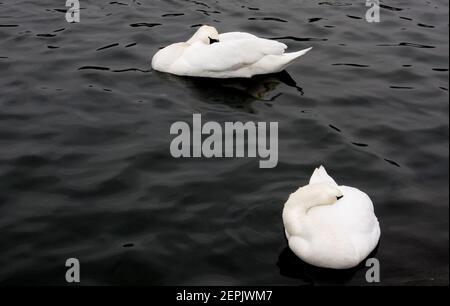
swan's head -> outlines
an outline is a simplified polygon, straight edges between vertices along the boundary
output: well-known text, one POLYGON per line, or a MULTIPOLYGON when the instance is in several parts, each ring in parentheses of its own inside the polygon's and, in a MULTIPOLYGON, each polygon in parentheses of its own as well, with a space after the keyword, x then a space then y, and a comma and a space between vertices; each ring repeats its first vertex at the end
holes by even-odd
POLYGON ((331 205, 333 204, 343 197, 343 194, 341 190, 329 184, 320 183, 318 184, 314 184, 306 186, 310 188, 310 192, 313 197, 315 202, 316 202, 316 205, 331 205))
POLYGON ((202 25, 193 36, 193 37, 187 42, 191 44, 199 41, 205 44, 209 45, 214 43, 219 42, 219 34, 217 30, 213 27, 212 26, 202 25))

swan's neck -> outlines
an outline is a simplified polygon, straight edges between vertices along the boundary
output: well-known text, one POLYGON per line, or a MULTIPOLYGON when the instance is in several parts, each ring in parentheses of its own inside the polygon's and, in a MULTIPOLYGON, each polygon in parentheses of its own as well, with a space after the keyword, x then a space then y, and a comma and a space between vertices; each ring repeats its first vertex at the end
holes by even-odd
POLYGON ((198 41, 202 41, 201 40, 198 33, 196 33, 187 41, 185 42, 190 45, 191 45, 198 41))
POLYGON ((297 192, 291 195, 287 203, 286 204, 286 209, 290 210, 294 210, 298 213, 302 215, 306 215, 310 209, 316 206, 326 205, 326 204, 318 202, 314 197, 304 193, 297 191, 297 192))
POLYGON ((283 217, 286 229, 290 234, 296 234, 301 235, 304 231, 304 227, 308 220, 307 215, 309 210, 316 206, 329 205, 331 203, 324 203, 319 201, 315 193, 311 192, 307 189, 301 188, 292 194, 290 196, 284 207, 283 213, 283 217))

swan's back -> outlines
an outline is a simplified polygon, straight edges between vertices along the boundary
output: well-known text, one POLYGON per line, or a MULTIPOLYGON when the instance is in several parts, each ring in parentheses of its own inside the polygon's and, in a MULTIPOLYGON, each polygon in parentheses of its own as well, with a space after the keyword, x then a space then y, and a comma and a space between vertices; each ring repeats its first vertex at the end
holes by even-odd
POLYGON ((367 257, 377 245, 380 235, 380 230, 378 222, 373 209, 373 205, 369 197, 358 189, 346 186, 340 186, 339 189, 343 192, 344 197, 333 205, 312 207, 307 215, 307 222, 310 233, 306 234, 309 238, 310 246, 315 258, 313 261, 319 261, 321 266, 328 265, 331 267, 348 268, 357 264, 367 257), (339 263, 335 261, 339 257, 339 263))
POLYGON ((235 32, 222 34, 219 36, 220 42, 211 45, 207 45, 200 43, 196 43, 186 49, 178 63, 180 70, 184 70, 188 69, 192 72, 204 73, 205 72, 235 72, 243 68, 249 68, 253 65, 258 62, 266 56, 271 55, 282 55, 287 46, 276 41, 259 38, 250 34, 235 32))
POLYGON ((284 53, 287 48, 285 44, 277 41, 268 39, 260 38, 254 35, 248 33, 238 32, 227 32, 219 35, 220 41, 224 43, 236 44, 240 46, 243 44, 246 46, 243 51, 248 52, 260 52, 266 55, 280 55, 284 53))

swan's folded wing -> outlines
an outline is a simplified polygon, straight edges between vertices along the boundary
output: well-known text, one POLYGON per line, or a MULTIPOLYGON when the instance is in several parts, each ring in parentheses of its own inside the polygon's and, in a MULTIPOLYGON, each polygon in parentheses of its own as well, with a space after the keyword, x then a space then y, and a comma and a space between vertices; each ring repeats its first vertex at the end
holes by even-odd
POLYGON ((228 33, 223 33, 219 35, 219 41, 223 42, 225 41, 229 41, 243 39, 257 39, 258 37, 252 34, 243 32, 226 32, 228 33))
POLYGON ((250 45, 254 46, 250 48, 260 47, 265 54, 266 55, 278 55, 283 54, 287 47, 285 44, 277 41, 268 39, 260 38, 252 34, 243 32, 230 32, 224 33, 219 35, 219 41, 228 43, 229 42, 238 45, 242 44, 245 49, 248 39, 250 45))
POLYGON ((286 45, 276 41, 258 38, 248 34, 254 37, 242 37, 239 39, 232 39, 230 37, 212 45, 203 45, 201 44, 190 46, 183 55, 183 60, 194 69, 200 69, 204 71, 212 71, 216 72, 233 71, 254 64, 267 55, 280 55, 284 53, 286 45))

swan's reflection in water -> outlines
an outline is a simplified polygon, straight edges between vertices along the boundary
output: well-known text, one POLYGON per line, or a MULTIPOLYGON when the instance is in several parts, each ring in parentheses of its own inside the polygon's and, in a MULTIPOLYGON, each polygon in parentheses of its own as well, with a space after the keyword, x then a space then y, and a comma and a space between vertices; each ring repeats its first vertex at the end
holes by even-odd
POLYGON ((183 77, 160 73, 157 74, 168 79, 167 82, 174 82, 181 84, 190 89, 194 97, 202 101, 206 101, 223 103, 238 108, 249 109, 249 103, 254 101, 273 102, 283 94, 283 90, 276 90, 281 83, 289 87, 294 88, 303 96, 303 90, 291 76, 285 71, 275 74, 261 75, 246 79, 242 78, 222 79, 191 77, 183 77))
POLYGON ((290 75, 290 74, 285 71, 276 74, 262 75, 258 76, 248 79, 228 79, 222 81, 220 85, 223 87, 238 90, 249 95, 258 100, 273 101, 283 93, 276 93, 270 97, 270 95, 280 84, 284 84, 290 87, 296 88, 303 96, 303 90, 290 75))
MULTIPOLYGON (((329 284, 345 284, 350 282, 354 278, 357 273, 364 279, 366 271, 370 269, 364 265, 367 259, 362 261, 359 265, 351 269, 339 270, 320 268, 309 264, 299 259, 287 246, 279 256, 277 264, 280 270, 281 275, 288 277, 302 280, 312 285, 329 284)), ((379 243, 377 246, 367 258, 374 258, 379 248, 379 243)))

